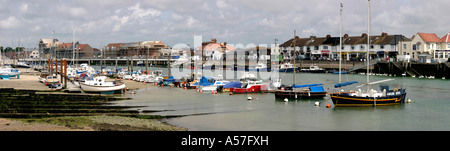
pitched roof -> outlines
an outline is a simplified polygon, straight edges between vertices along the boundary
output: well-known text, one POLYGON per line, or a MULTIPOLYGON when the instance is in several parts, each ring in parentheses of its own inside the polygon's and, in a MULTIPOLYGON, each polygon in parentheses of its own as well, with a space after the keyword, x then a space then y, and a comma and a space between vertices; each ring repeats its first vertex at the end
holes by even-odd
POLYGON ((125 44, 123 43, 110 43, 106 46, 109 48, 113 48, 111 47, 117 48, 125 44))
POLYGON ((450 33, 447 33, 447 34, 443 36, 440 40, 442 41, 440 42, 446 42, 446 43, 450 42, 450 33))
POLYGON ((441 39, 434 33, 418 33, 419 36, 426 42, 441 42, 441 39))

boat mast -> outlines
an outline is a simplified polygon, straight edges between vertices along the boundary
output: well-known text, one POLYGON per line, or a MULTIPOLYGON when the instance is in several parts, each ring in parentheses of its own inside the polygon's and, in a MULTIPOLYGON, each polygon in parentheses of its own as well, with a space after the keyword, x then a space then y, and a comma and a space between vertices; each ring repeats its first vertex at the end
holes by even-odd
POLYGON ((341 71, 342 65, 342 18, 343 6, 343 2, 341 2, 340 17, 340 37, 339 52, 339 83, 342 83, 341 79, 341 75, 342 69, 341 71))
POLYGON ((295 60, 296 60, 295 56, 296 46, 296 30, 294 30, 294 40, 293 44, 294 48, 294 53, 293 57, 294 55, 293 64, 293 69, 294 67, 293 72, 293 86, 295 83, 295 79, 296 65, 295 67, 296 63, 295 60))
MULTIPOLYGON (((369 77, 369 68, 370 56, 369 54, 370 50, 369 52, 370 48, 370 0, 368 0, 368 27, 367 42, 367 83, 369 83, 370 82, 369 77)), ((370 87, 371 86, 367 85, 367 92, 369 92, 370 87)))

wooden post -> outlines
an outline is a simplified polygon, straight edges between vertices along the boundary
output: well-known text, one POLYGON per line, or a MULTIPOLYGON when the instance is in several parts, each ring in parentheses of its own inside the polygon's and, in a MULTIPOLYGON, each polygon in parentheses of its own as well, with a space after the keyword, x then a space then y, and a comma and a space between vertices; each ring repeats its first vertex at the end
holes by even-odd
POLYGON ((48 59, 48 70, 46 70, 50 73, 48 74, 52 74, 50 72, 51 66, 51 62, 50 64, 51 60, 52 59, 48 59))
POLYGON ((63 76, 65 72, 64 72, 63 68, 64 64, 63 63, 63 59, 61 59, 60 62, 60 67, 61 65, 60 70, 61 70, 60 73, 61 84, 63 84, 64 80, 64 77, 63 76))
POLYGON ((65 58, 64 63, 64 87, 67 88, 67 61, 65 58))

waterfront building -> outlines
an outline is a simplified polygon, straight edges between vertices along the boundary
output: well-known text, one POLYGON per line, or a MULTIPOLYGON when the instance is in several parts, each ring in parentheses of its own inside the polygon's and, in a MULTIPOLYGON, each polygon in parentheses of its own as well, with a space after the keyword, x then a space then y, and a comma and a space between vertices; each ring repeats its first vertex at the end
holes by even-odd
MULTIPOLYGON (((303 56, 300 58, 313 59, 320 59, 327 60, 334 59, 338 58, 340 37, 332 37, 328 34, 326 37, 322 37, 310 36, 310 38, 297 38, 295 45, 296 45, 296 56, 303 56)), ((394 58, 398 55, 398 42, 409 39, 401 35, 388 35, 387 33, 383 33, 380 35, 370 36, 370 42, 371 44, 369 49, 371 58, 377 58, 381 59, 394 58)), ((364 58, 367 51, 366 44, 367 46, 367 34, 362 32, 361 36, 348 36, 348 34, 343 35, 342 51, 342 55, 343 59, 348 60, 360 60, 364 58)), ((285 60, 286 59, 291 59, 294 53, 293 50, 293 38, 280 45, 285 60)))
POLYGON ((55 49, 61 44, 58 39, 40 39, 39 42, 39 50, 40 58, 49 58, 55 54, 55 49))
POLYGON ((94 49, 88 44, 81 44, 77 42, 75 45, 75 49, 73 49, 73 44, 71 43, 63 43, 57 46, 55 53, 56 58, 65 58, 70 59, 74 58, 74 53, 76 59, 85 58, 91 58, 93 57, 94 49), (75 54, 74 52, 75 50, 75 54))
POLYGON ((138 58, 145 58, 147 55, 147 51, 148 53, 149 58, 153 58, 155 59, 160 58, 161 54, 160 50, 165 49, 169 49, 169 47, 162 42, 160 41, 138 41, 140 42, 119 43, 111 43, 107 45, 107 46, 103 48, 105 57, 108 58, 125 58, 129 57, 138 58))
MULTIPOLYGON (((207 42, 202 42, 201 53, 203 56, 204 60, 222 60, 223 58, 223 54, 225 54, 231 51, 234 51, 235 49, 233 46, 229 45, 227 45, 227 42, 219 43, 218 44, 216 39, 211 39, 211 41, 207 42)), ((198 50, 200 48, 197 48, 197 52, 198 50)))
POLYGON ((446 33, 440 40, 441 40, 441 44, 440 45, 436 51, 434 51, 434 55, 435 59, 436 59, 440 62, 444 62, 448 61, 448 58, 450 58, 450 33, 446 33))
POLYGON ((412 41, 405 41, 401 42, 402 48, 400 54, 406 55, 410 53, 412 61, 416 61, 430 63, 431 59, 435 58, 434 52, 435 54, 436 50, 440 50, 441 48, 441 38, 440 38, 434 33, 418 33, 410 40, 412 41))

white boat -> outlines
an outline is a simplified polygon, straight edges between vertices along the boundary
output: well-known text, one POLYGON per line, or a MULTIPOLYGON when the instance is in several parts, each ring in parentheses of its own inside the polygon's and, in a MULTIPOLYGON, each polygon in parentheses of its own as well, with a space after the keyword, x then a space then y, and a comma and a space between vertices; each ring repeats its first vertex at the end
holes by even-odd
POLYGON ((3 67, 1 67, 0 70, 0 78, 2 78, 4 80, 8 80, 12 77, 17 77, 19 80, 21 72, 22 71, 20 71, 16 69, 11 69, 11 67, 7 66, 3 67))
POLYGON ((314 73, 325 73, 325 70, 316 65, 312 65, 308 68, 310 69, 301 69, 301 72, 314 73))
POLYGON ((230 83, 230 81, 224 80, 223 79, 222 75, 217 76, 219 77, 214 78, 215 81, 213 85, 212 85, 201 87, 201 90, 206 91, 216 91, 219 86, 223 86, 229 83, 230 83))
POLYGON ((254 73, 244 72, 240 79, 240 81, 250 81, 248 80, 252 81, 256 81, 257 79, 256 75, 252 74, 254 73))
POLYGON ((126 88, 126 86, 125 84, 120 82, 121 81, 105 81, 106 77, 107 76, 100 76, 89 80, 87 80, 83 83, 80 83, 81 88, 84 92, 93 93, 111 94, 116 93, 122 93, 122 90, 126 88))
POLYGON ((54 75, 50 75, 46 76, 46 77, 43 83, 48 86, 55 84, 61 83, 60 82, 58 79, 56 74, 52 74, 54 75))

